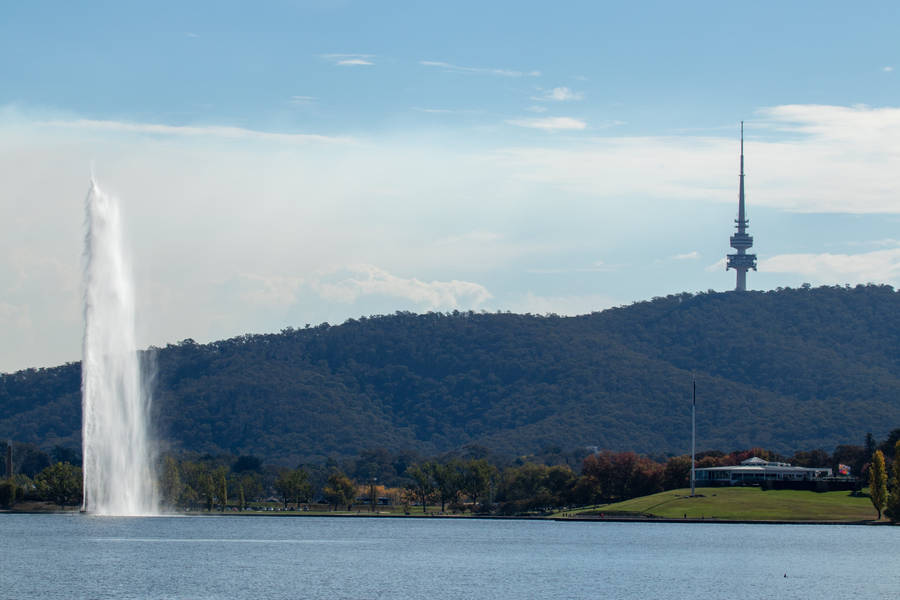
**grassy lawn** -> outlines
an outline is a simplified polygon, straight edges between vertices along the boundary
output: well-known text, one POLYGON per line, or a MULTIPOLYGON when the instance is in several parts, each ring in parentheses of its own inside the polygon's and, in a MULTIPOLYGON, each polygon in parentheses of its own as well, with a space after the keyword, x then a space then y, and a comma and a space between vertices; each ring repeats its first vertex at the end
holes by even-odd
POLYGON ((813 491, 775 490, 764 491, 756 487, 738 488, 703 488, 697 490, 697 496, 691 498, 689 489, 673 490, 609 505, 589 511, 594 514, 603 512, 611 516, 615 513, 637 513, 666 518, 711 518, 743 520, 852 521, 875 520, 877 513, 867 496, 853 497, 847 491, 818 493, 813 491))

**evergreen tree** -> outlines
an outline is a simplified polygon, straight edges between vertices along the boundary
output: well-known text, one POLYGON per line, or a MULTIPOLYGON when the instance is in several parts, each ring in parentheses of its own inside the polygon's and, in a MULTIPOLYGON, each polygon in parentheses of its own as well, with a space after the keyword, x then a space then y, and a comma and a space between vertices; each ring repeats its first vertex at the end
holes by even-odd
POLYGON ((882 516, 882 512, 885 506, 887 498, 887 476, 884 455, 879 449, 874 453, 869 472, 870 499, 878 512, 878 521, 882 516))

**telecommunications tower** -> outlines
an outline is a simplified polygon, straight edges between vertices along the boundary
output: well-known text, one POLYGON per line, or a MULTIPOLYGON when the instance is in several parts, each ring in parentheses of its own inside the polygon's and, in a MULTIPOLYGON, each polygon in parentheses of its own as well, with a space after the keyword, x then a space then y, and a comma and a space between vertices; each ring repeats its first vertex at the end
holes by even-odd
POLYGON ((757 270, 757 258, 755 254, 747 254, 746 251, 753 246, 753 237, 745 232, 749 224, 745 214, 744 169, 743 142, 743 120, 741 126, 741 143, 739 189, 739 204, 738 217, 735 221, 737 232, 730 237, 730 246, 735 249, 738 253, 727 255, 726 271, 732 268, 736 270, 736 291, 746 291, 746 274, 749 269, 757 270))

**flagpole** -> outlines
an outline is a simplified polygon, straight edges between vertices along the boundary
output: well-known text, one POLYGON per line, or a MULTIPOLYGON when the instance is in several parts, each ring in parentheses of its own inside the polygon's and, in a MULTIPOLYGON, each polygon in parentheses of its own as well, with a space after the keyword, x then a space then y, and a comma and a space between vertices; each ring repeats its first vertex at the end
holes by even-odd
POLYGON ((691 497, 695 496, 695 445, 696 423, 695 417, 696 403, 696 382, 694 377, 692 374, 692 438, 691 461, 691 472, 690 476, 691 488, 691 497))

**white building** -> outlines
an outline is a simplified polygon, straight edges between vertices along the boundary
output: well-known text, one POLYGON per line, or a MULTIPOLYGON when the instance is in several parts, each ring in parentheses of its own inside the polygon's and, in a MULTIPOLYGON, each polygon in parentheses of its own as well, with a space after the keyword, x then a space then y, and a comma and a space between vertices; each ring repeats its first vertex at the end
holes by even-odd
POLYGON ((832 469, 822 467, 816 468, 796 467, 787 463, 766 461, 757 457, 752 457, 743 461, 737 466, 731 466, 704 468, 699 468, 695 471, 697 485, 738 485, 748 483, 760 483, 764 481, 813 481, 832 476, 832 469))

